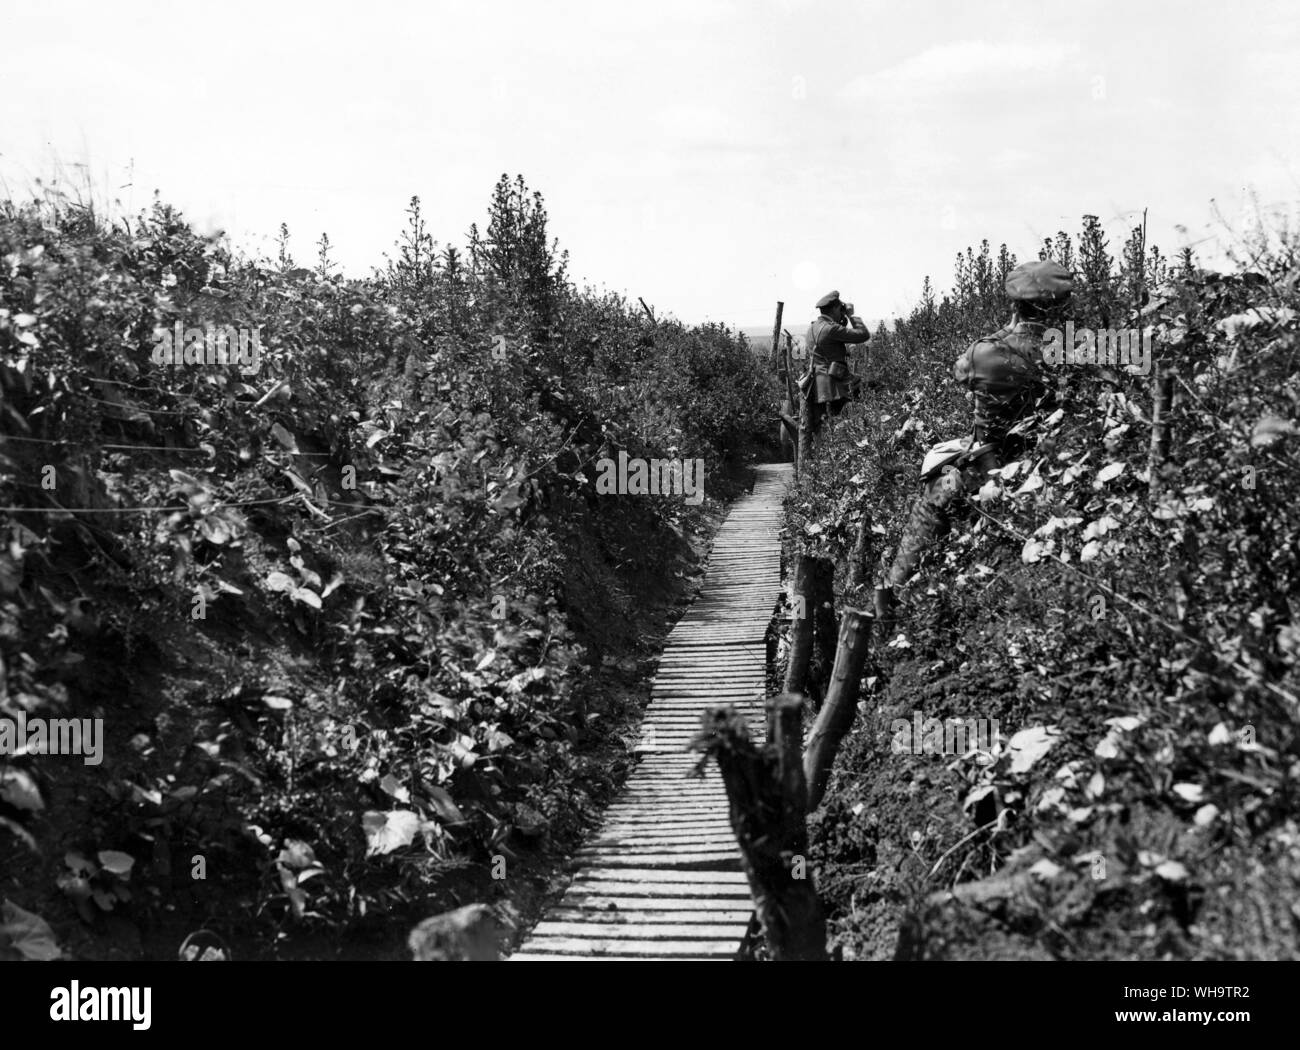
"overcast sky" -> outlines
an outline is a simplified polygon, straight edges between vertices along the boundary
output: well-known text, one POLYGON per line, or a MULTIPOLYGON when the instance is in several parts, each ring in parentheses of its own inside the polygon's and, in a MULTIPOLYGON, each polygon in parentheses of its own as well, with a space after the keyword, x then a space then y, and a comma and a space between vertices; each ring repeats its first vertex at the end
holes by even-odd
POLYGON ((420 194, 435 238, 460 245, 471 222, 482 221, 495 179, 517 171, 546 196, 553 232, 570 252, 573 276, 645 299, 680 318, 762 326, 782 298, 790 321, 805 325, 816 297, 835 287, 873 319, 907 311, 927 273, 947 288, 956 251, 985 237, 1032 258, 1043 236, 1077 228, 1085 211, 1101 216, 1117 251, 1130 222, 1148 206, 1150 236, 1170 254, 1186 242, 1211 255, 1226 225, 1241 227, 1251 189, 1265 207, 1300 212, 1300 3, 1256 2, 839 2, 808 0, 677 0, 548 2, 150 3, 0 0, 0 189, 19 197, 61 165, 138 210, 157 188, 202 228, 226 229, 237 244, 269 254, 280 221, 290 225, 296 257, 307 261, 325 230, 346 270, 363 275, 392 248, 409 196, 420 194))

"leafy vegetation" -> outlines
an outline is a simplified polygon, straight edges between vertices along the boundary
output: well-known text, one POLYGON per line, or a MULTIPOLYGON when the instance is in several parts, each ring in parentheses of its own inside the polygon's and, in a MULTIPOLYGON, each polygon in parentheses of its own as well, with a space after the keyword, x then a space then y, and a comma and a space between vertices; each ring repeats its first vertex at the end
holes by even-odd
POLYGON ((277 260, 247 260, 160 202, 139 218, 111 221, 58 197, 0 206, 0 716, 103 718, 106 758, 93 767, 72 756, 19 754, 0 758, 0 867, 7 875, 0 955, 170 955, 199 926, 222 931, 238 955, 316 955, 396 951, 411 921, 474 896, 505 895, 525 904, 546 853, 572 843, 627 764, 621 732, 634 714, 639 647, 683 587, 711 514, 671 496, 597 497, 595 465, 612 456, 703 458, 709 495, 727 495, 771 411, 771 384, 742 338, 723 327, 649 321, 618 296, 576 289, 549 230, 543 197, 504 175, 464 249, 433 241, 414 197, 394 255, 368 279, 340 276, 322 235, 314 266, 299 265, 283 226, 277 260), (261 354, 256 369, 218 363, 157 363, 160 332, 257 328, 261 354))
MULTIPOLYGON (((847 957, 1295 957, 1300 859, 1295 788, 1300 771, 1300 607, 1300 429, 1300 271, 1294 238, 1246 246, 1235 273, 1204 272, 1187 251, 1171 264, 1136 230, 1114 260, 1095 217, 1087 216, 1077 247, 1065 232, 1042 247, 1080 277, 1071 316, 1079 327, 1133 327, 1153 336, 1158 367, 1176 372, 1170 457, 1149 476, 1152 378, 1096 366, 1061 366, 1050 373, 1059 410, 1037 414, 1031 454, 1004 467, 921 563, 896 625, 875 654, 864 711, 840 755, 836 780, 814 822, 815 847, 839 949, 847 957), (921 718, 996 720, 1001 734, 989 745, 953 755, 894 753, 891 724, 921 718)), ((959 351, 1010 317, 1000 287, 1016 258, 985 244, 958 257, 953 292, 937 301, 927 278, 921 302, 893 331, 881 330, 863 354, 866 372, 880 384, 835 424, 789 502, 793 531, 803 548, 846 565, 863 513, 870 513, 878 552, 892 553, 916 493, 919 462, 928 445, 969 432, 969 409, 951 375, 959 351)), ((844 603, 870 607, 869 593, 842 584, 844 603)))

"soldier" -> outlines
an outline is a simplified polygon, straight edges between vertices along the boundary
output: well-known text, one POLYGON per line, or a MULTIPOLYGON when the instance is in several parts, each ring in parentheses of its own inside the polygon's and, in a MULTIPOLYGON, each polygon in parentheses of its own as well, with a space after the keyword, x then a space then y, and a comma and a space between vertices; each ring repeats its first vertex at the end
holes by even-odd
POLYGON ((930 450, 921 469, 925 490, 914 506, 897 551, 879 592, 878 614, 887 614, 895 605, 895 591, 912 576, 924 550, 951 525, 951 505, 965 492, 978 490, 990 471, 1025 453, 1025 440, 1016 425, 1044 402, 1048 391, 1042 377, 1042 346, 1046 328, 1063 314, 1073 291, 1072 275, 1057 263, 1049 260, 1021 264, 1009 274, 1004 288, 1015 313, 1010 324, 970 345, 956 360, 953 376, 972 393, 974 404, 974 435, 965 441, 946 442, 930 450))
POLYGON ((853 312, 852 304, 841 302, 838 291, 832 291, 815 303, 821 314, 810 324, 806 344, 812 372, 800 386, 806 396, 812 396, 812 432, 816 433, 827 414, 838 415, 854 396, 856 385, 847 365, 847 345, 867 342, 870 336, 865 324, 853 312), (805 388, 809 379, 815 388, 810 392, 805 388))

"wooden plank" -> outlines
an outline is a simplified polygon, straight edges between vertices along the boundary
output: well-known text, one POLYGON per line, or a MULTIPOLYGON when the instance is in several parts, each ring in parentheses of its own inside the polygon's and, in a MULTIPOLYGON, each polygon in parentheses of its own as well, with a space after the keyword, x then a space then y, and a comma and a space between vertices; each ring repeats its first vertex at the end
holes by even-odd
POLYGON ((548 952, 567 954, 582 954, 596 957, 609 956, 684 956, 688 957, 717 956, 734 957, 739 947, 738 938, 719 940, 662 941, 628 940, 588 937, 547 937, 530 938, 527 944, 529 952, 537 954, 548 952))
POLYGON ((670 925, 674 923, 705 924, 734 923, 746 928, 752 915, 751 910, 741 908, 709 907, 684 908, 670 911, 657 909, 653 902, 647 906, 644 901, 640 909, 554 908, 547 912, 547 921, 560 922, 580 922, 604 926, 636 926, 641 924, 670 925))
POLYGON ((577 886, 589 883, 642 883, 663 886, 680 886, 684 888, 703 885, 713 887, 722 886, 731 887, 743 895, 748 896, 748 884, 742 872, 717 872, 713 873, 686 871, 676 872, 652 869, 639 870, 633 869, 609 869, 596 865, 584 868, 576 875, 572 885, 577 886))
POLYGON ((727 820, 684 822, 665 821, 661 818, 644 821, 630 821, 612 822, 603 826, 596 841, 601 841, 604 837, 633 836, 641 834, 658 835, 731 834, 731 829, 727 820))
POLYGON ((604 923, 588 922, 583 919, 543 920, 533 931, 533 937, 585 937, 594 936, 604 939, 632 939, 652 941, 687 940, 729 941, 735 947, 744 933, 749 919, 747 915, 737 923, 716 922, 616 923, 604 923))
POLYGON ((653 867, 657 870, 676 869, 684 871, 701 870, 720 872, 737 870, 734 862, 740 855, 735 840, 723 838, 712 842, 647 844, 638 846, 625 843, 607 844, 585 848, 574 855, 580 862, 605 867, 653 867), (655 858, 662 858, 664 863, 654 864, 655 858))
POLYGON ((633 841, 594 844, 580 849, 576 855, 580 859, 589 859, 592 863, 605 864, 607 858, 620 858, 618 866, 632 866, 622 862, 638 860, 647 866, 664 866, 650 864, 649 859, 662 856, 671 861, 676 857, 686 862, 705 857, 719 857, 719 869, 723 868, 734 856, 738 856, 734 840, 720 836, 708 841, 680 842, 655 842, 637 843, 633 841))
POLYGON ((690 961, 701 961, 716 962, 723 961, 723 957, 661 956, 634 957, 630 956, 596 956, 565 954, 549 954, 525 952, 517 952, 509 957, 510 962, 516 961, 546 963, 557 962, 651 962, 668 963, 690 961))
POLYGON ((725 815, 726 796, 724 791, 702 792, 683 792, 673 788, 638 787, 630 790, 622 799, 622 803, 632 805, 642 810, 648 810, 652 807, 662 807, 665 802, 675 803, 672 807, 672 813, 684 816, 699 816, 692 810, 700 810, 709 815, 725 815), (717 809, 720 805, 725 808, 717 809))
POLYGON ((661 846, 674 847, 706 846, 710 848, 734 846, 734 836, 729 828, 719 828, 714 830, 676 833, 654 832, 631 832, 621 831, 615 834, 604 835, 592 840, 589 848, 605 850, 615 848, 642 849, 661 846))
POLYGON ((697 819, 678 819, 665 813, 651 812, 643 819, 634 818, 607 822, 601 828, 599 835, 627 833, 636 833, 641 830, 658 829, 665 833, 684 834, 713 831, 730 831, 730 824, 725 816, 697 819))
MULTIPOLYGON (((652 899, 657 907, 669 899, 695 899, 751 901, 748 885, 719 882, 699 882, 695 883, 628 881, 601 878, 597 880, 586 880, 574 883, 574 892, 592 896, 652 899)), ((692 872, 674 872, 668 868, 650 874, 666 875, 677 874, 708 874, 692 872)), ((619 874, 618 869, 611 869, 611 874, 619 874)), ((715 874, 726 875, 734 873, 721 872, 715 874)))
POLYGON ((616 915, 622 912, 647 912, 652 910, 657 914, 700 911, 746 912, 752 914, 752 905, 748 898, 723 898, 677 897, 663 896, 651 898, 622 895, 592 894, 570 892, 565 895, 559 905, 560 909, 616 915))
POLYGON ((726 816, 728 811, 712 806, 698 807, 702 812, 692 812, 691 808, 665 807, 654 805, 635 805, 631 806, 621 806, 618 810, 609 812, 608 819, 612 824, 622 820, 641 820, 649 818, 662 819, 663 813, 672 813, 669 819, 692 820, 702 820, 726 816))

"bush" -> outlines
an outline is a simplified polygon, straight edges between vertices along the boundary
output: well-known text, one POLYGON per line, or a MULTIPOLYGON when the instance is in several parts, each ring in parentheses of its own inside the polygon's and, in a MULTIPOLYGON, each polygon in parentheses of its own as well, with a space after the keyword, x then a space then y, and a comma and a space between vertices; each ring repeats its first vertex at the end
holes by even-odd
MULTIPOLYGON (((817 821, 841 943, 858 954, 894 953, 876 924, 887 902, 899 951, 918 955, 1192 956, 1279 957, 1294 953, 1285 906, 1300 875, 1300 853, 1288 786, 1299 773, 1297 644, 1299 432, 1297 257, 1288 243, 1236 275, 1200 272, 1188 255, 1172 268, 1134 232, 1115 271, 1094 218, 1086 217, 1079 259, 1064 233, 1045 248, 1079 273, 1075 323, 1142 329, 1154 338, 1159 368, 1177 373, 1172 458, 1150 479, 1151 379, 1112 369, 1065 367, 1054 374, 1061 411, 1036 418, 1034 451, 1003 473, 923 561, 898 632, 879 649, 866 720, 846 747, 837 785, 817 821), (928 716, 996 719, 1003 733, 993 750, 957 759, 892 754, 886 726, 915 709, 928 716), (982 877, 1028 879, 1028 896, 996 922, 971 924, 961 907, 927 904, 927 893, 982 877), (1018 769, 1012 750, 1046 732, 1052 761, 1018 769), (863 856, 873 858, 872 905, 860 921, 863 856)), ((928 445, 969 432, 969 412, 950 377, 952 362, 970 341, 1006 322, 996 292, 1014 256, 992 263, 986 245, 959 258, 955 294, 936 304, 930 290, 909 317, 870 343, 869 368, 882 385, 823 442, 790 503, 794 532, 803 547, 845 562, 865 512, 877 526, 880 551, 891 553, 918 489, 917 467, 928 445)), ((845 602, 865 603, 867 594, 845 591, 845 602)))
POLYGON ((104 904, 158 922, 180 899, 190 920, 237 912, 255 916, 246 951, 270 952, 287 930, 358 925, 369 915, 435 906, 506 859, 575 834, 611 777, 590 755, 592 734, 582 698, 592 655, 576 633, 618 602, 579 579, 593 557, 614 582, 643 562, 662 573, 703 518, 679 498, 597 499, 595 465, 618 454, 703 459, 711 486, 746 457, 774 397, 757 360, 731 331, 641 319, 621 298, 576 290, 548 230, 543 198, 503 176, 465 253, 431 240, 414 197, 395 256, 368 279, 338 276, 323 236, 314 268, 297 265, 283 227, 278 260, 243 259, 163 205, 116 224, 56 200, 0 206, 0 483, 5 545, 0 554, 0 714, 94 713, 106 719, 110 760, 92 772, 54 758, 6 760, 2 845, 36 902, 66 873, 27 850, 45 839, 134 858, 134 900, 104 904), (260 366, 156 364, 157 347, 175 325, 260 328, 260 366), (98 788, 88 811, 41 815, 46 793, 83 777, 98 788), (181 892, 200 860, 209 868, 203 898, 181 892))

